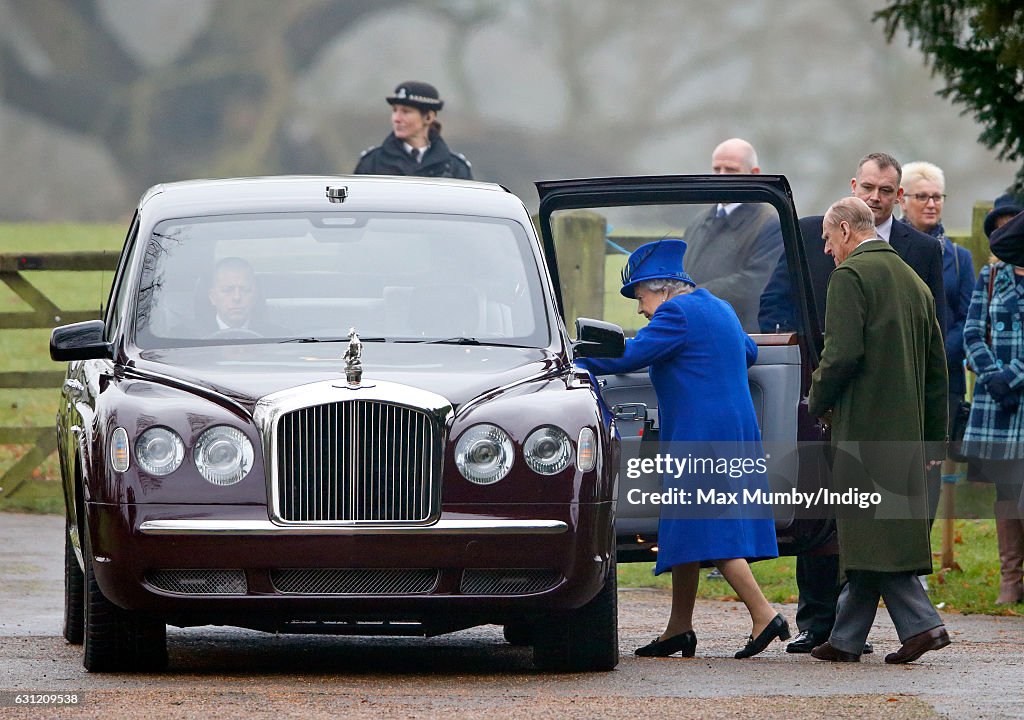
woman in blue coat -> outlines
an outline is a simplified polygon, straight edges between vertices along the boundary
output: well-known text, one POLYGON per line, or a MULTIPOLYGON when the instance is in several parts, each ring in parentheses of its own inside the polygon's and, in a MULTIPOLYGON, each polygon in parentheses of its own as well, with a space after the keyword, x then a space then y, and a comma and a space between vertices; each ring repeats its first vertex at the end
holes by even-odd
MULTIPOLYGON (((638 301, 638 312, 650 320, 626 345, 625 355, 616 359, 580 359, 576 363, 596 374, 628 373, 647 367, 658 399, 662 453, 669 447, 701 458, 699 453, 729 448, 751 460, 761 456, 760 434, 748 386, 747 369, 757 359, 757 346, 743 330, 732 306, 703 289, 698 289, 682 268, 686 244, 679 239, 665 239, 641 246, 630 257, 623 274, 622 295, 638 301)), ((778 556, 774 525, 770 512, 726 511, 727 517, 712 517, 691 507, 678 512, 663 506, 659 526, 657 574, 672 569, 672 610, 665 632, 650 644, 636 650, 636 655, 664 657, 680 651, 689 658, 694 655, 696 640, 692 620, 701 563, 715 564, 746 606, 752 621, 751 638, 736 658, 750 657, 764 650, 774 638, 789 639, 788 623, 768 604, 750 570, 748 561, 778 556)), ((732 487, 768 490, 766 475, 762 472, 727 480, 732 487)), ((666 475, 664 488, 685 490, 708 477, 666 475)), ((719 488, 724 479, 716 477, 719 488)))

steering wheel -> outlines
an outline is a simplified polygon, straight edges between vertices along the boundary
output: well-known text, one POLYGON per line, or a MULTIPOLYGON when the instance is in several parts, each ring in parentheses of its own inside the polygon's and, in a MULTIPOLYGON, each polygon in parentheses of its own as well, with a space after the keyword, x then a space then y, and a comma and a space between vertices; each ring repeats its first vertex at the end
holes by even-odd
POLYGON ((253 330, 245 328, 222 328, 208 335, 206 339, 246 339, 263 338, 263 335, 253 330))

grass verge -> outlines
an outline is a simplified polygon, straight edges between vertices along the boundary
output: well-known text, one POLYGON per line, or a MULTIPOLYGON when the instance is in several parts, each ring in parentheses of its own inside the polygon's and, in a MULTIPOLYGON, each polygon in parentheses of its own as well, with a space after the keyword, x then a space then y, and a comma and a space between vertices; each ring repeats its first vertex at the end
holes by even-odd
MULTIPOLYGON (((998 555, 994 519, 954 519, 954 567, 946 570, 939 569, 939 556, 943 519, 936 522, 932 532, 933 562, 936 572, 929 576, 929 595, 933 603, 944 612, 1015 616, 1024 616, 1024 604, 995 606, 999 577, 998 555)), ((752 564, 752 570, 767 599, 777 603, 795 603, 798 593, 795 580, 795 557, 784 557, 752 564)), ((634 563, 619 565, 619 587, 671 587, 669 573, 654 577, 652 563, 634 563)), ((698 598, 738 602, 738 598, 725 580, 706 580, 707 571, 702 570, 698 598)))

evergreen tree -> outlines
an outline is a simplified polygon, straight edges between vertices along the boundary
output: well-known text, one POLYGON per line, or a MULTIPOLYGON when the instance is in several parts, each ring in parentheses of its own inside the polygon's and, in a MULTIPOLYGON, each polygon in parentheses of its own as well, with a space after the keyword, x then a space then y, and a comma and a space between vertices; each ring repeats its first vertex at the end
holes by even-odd
POLYGON ((984 128, 978 139, 987 147, 997 151, 1001 160, 1022 162, 1012 189, 1018 196, 1024 193, 1024 4, 1019 0, 895 0, 875 15, 873 19, 884 21, 888 40, 901 28, 908 33, 911 44, 919 43, 927 59, 933 63, 933 70, 945 77, 946 85, 939 93, 966 108, 984 128))

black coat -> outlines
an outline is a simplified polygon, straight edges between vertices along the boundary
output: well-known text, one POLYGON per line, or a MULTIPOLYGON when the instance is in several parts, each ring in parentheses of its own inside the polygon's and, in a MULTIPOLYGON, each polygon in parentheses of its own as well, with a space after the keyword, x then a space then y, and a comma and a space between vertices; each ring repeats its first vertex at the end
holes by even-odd
MULTIPOLYGON (((942 247, 938 240, 906 224, 894 220, 890 234, 890 245, 930 288, 935 302, 936 315, 941 328, 946 328, 947 305, 944 292, 942 247)), ((825 299, 828 281, 835 264, 832 257, 824 254, 822 235, 823 216, 809 216, 800 219, 799 223, 811 277, 811 284, 819 323, 824 323, 825 299)), ((759 323, 763 332, 772 332, 777 325, 781 330, 796 330, 796 320, 791 298, 791 284, 783 256, 762 296, 759 323)))
POLYGON ((458 153, 453 153, 439 134, 431 132, 431 146, 420 162, 415 162, 405 150, 404 143, 391 133, 380 146, 373 147, 364 152, 355 169, 353 174, 390 175, 432 177, 445 177, 472 180, 471 166, 464 156, 458 153))

